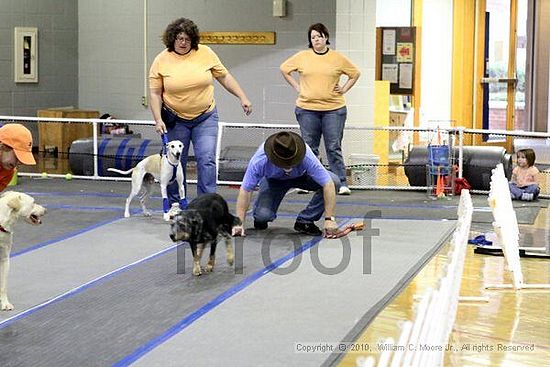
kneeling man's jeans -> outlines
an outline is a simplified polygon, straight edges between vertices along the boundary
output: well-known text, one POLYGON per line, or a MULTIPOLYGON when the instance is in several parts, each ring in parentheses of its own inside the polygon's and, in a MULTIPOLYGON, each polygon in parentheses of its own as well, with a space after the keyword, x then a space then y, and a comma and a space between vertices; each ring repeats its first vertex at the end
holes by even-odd
MULTIPOLYGON (((285 180, 263 178, 260 182, 259 193, 254 206, 253 215, 254 219, 259 222, 272 222, 277 216, 277 212, 282 200, 287 192, 292 188, 298 188, 310 191, 316 191, 306 208, 300 212, 296 219, 296 222, 303 223, 311 223, 318 220, 323 216, 324 210, 324 201, 323 190, 321 186, 308 176, 304 175, 296 178, 285 180)), ((340 186, 340 180, 334 173, 330 172, 329 173, 335 185, 336 193, 340 186)))

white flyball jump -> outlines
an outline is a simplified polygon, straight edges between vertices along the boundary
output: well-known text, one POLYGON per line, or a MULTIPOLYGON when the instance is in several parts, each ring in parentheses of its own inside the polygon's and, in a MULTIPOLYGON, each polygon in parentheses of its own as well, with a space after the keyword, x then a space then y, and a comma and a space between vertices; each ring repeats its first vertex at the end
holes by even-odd
POLYGON ((506 178, 502 164, 498 164, 492 172, 488 201, 492 211, 494 220, 493 225, 494 231, 497 236, 497 242, 501 244, 507 265, 507 270, 511 272, 513 284, 508 284, 486 285, 485 289, 508 289, 513 288, 517 290, 524 289, 550 289, 550 284, 528 284, 524 283, 523 275, 520 262, 519 249, 519 228, 509 189, 508 181, 506 178))

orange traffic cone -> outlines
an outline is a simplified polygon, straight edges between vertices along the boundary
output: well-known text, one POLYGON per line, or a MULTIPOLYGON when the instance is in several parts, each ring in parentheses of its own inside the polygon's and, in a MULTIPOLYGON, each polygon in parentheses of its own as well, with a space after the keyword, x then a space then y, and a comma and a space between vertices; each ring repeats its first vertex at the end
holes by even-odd
POLYGON ((438 169, 438 172, 436 186, 436 191, 435 193, 437 198, 443 197, 445 196, 444 189, 444 185, 443 178, 438 169))

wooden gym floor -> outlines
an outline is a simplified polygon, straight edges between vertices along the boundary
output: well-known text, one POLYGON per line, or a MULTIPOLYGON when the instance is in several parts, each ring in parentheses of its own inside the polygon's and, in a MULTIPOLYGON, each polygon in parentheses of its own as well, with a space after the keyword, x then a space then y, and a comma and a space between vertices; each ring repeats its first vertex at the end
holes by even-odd
MULTIPOLYGON (((511 283, 511 279, 505 270, 505 258, 475 254, 471 245, 467 253, 461 291, 461 296, 489 296, 489 303, 460 303, 456 320, 450 342, 457 352, 447 352, 445 358, 445 366, 545 366, 550 360, 550 290, 524 290, 517 292, 510 290, 488 291, 483 288, 485 284, 511 283), (522 352, 502 349, 518 346, 530 349, 522 352)), ((433 258, 400 295, 395 298, 376 318, 356 342, 370 345, 374 357, 378 359, 379 355, 376 346, 381 340, 391 336, 396 341, 400 333, 399 323, 413 318, 415 313, 415 296, 420 294, 429 287, 434 287, 445 263, 448 244, 433 258)), ((533 246, 546 246, 548 254, 550 231, 550 209, 542 208, 533 225, 520 225, 520 233, 530 238, 533 246)), ((525 283, 550 283, 550 260, 520 258, 525 283)), ((341 360, 340 367, 356 366, 356 358, 362 353, 349 353, 341 360)), ((473 224, 472 238, 476 234, 475 229, 480 233, 491 230, 488 224, 486 228, 473 224)))

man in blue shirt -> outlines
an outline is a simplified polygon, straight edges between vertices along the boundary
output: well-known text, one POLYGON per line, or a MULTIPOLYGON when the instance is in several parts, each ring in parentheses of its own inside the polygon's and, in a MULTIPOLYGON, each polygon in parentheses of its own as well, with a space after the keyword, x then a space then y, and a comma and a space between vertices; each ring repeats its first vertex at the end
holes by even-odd
POLYGON ((268 228, 268 222, 275 220, 278 208, 287 191, 293 187, 316 192, 307 207, 298 214, 294 228, 298 232, 319 237, 323 233, 314 223, 325 213, 324 227, 327 237, 337 232, 337 224, 335 220, 335 194, 340 185, 340 181, 337 176, 325 169, 319 160, 298 134, 286 130, 272 135, 261 145, 249 162, 238 196, 236 211, 244 226, 234 228, 233 235, 245 235, 244 227, 246 212, 250 204, 252 193, 259 183, 259 193, 253 209, 254 229, 261 230, 268 228))

